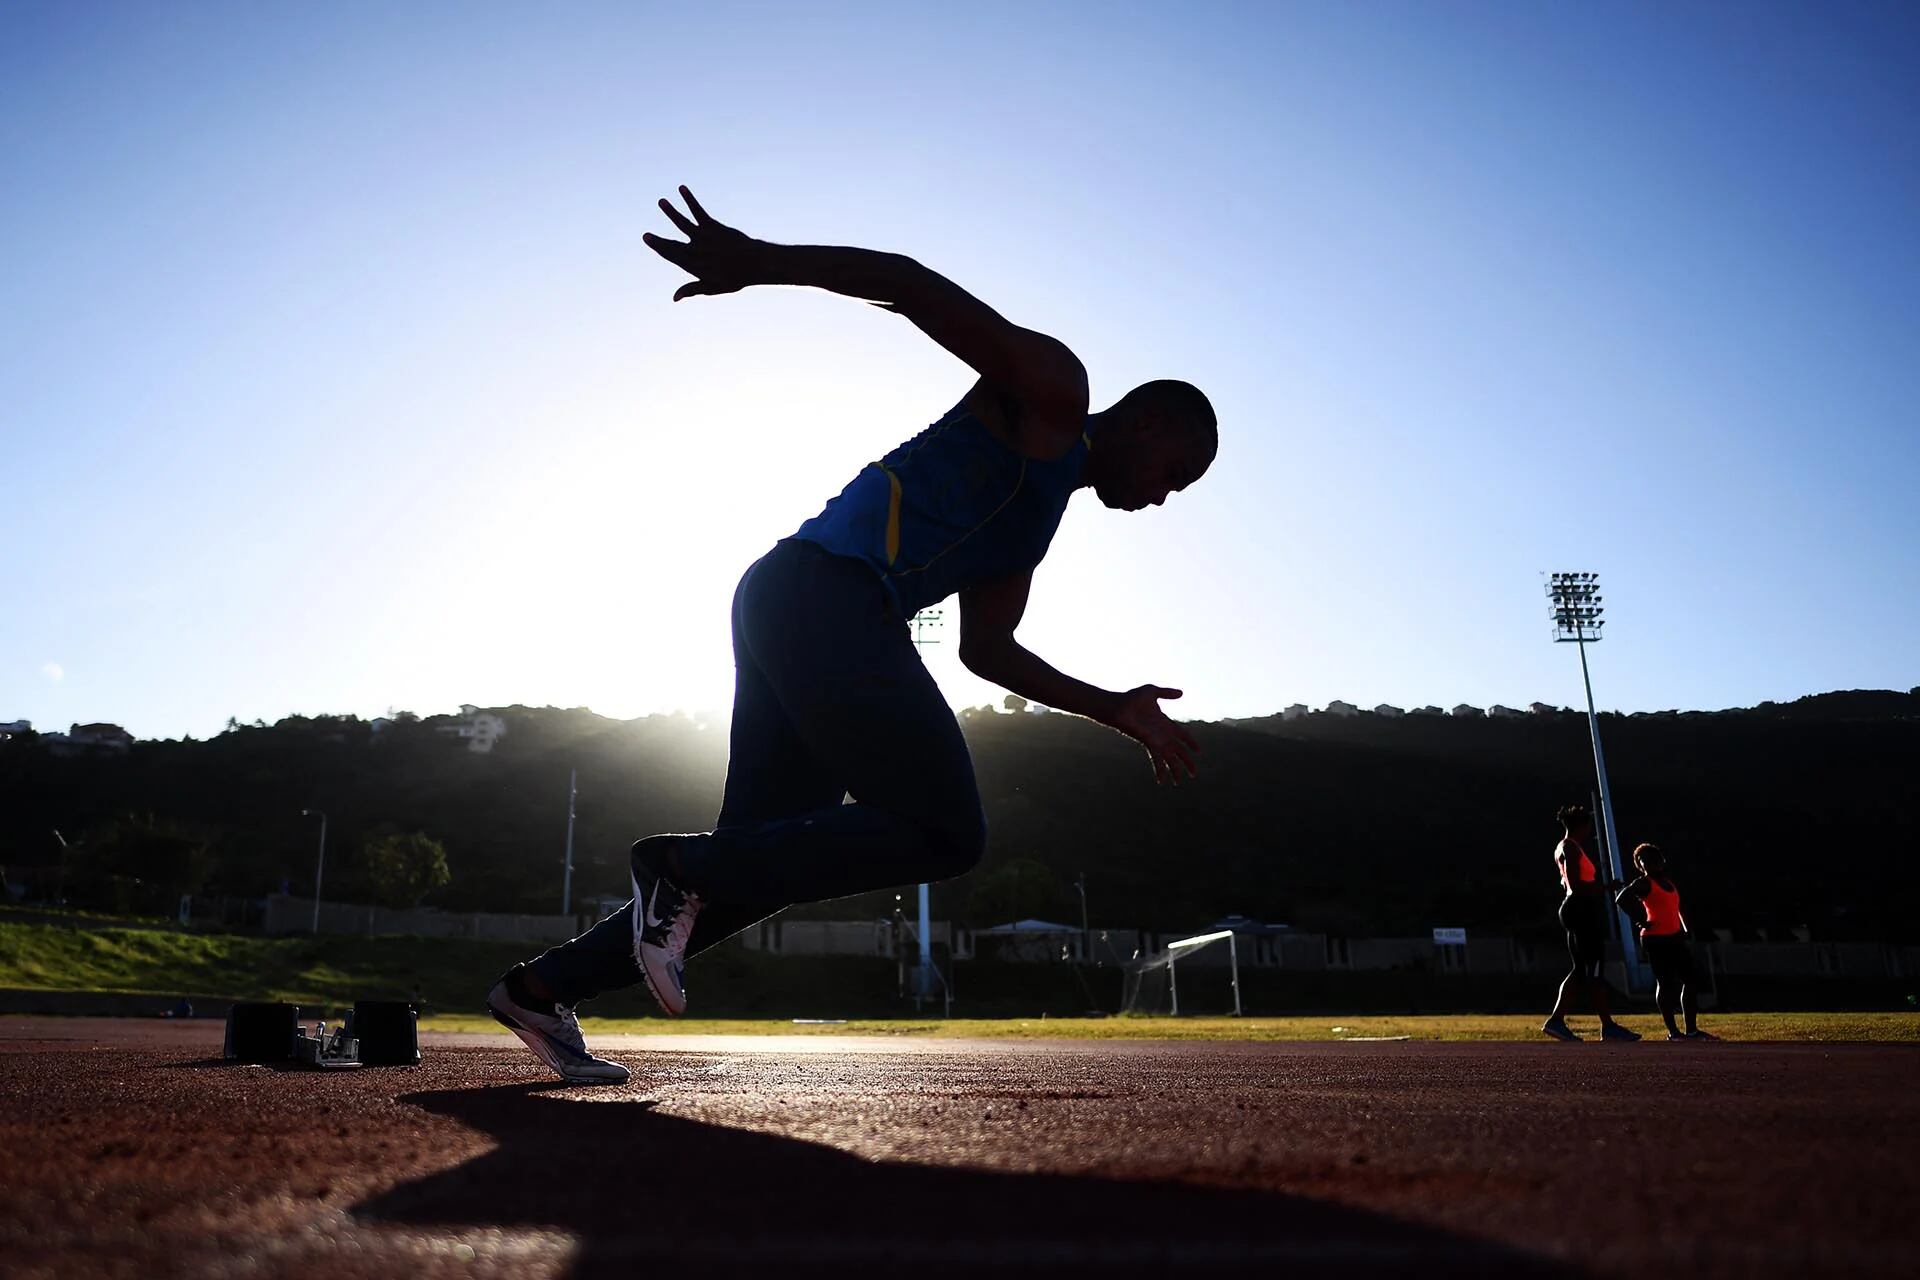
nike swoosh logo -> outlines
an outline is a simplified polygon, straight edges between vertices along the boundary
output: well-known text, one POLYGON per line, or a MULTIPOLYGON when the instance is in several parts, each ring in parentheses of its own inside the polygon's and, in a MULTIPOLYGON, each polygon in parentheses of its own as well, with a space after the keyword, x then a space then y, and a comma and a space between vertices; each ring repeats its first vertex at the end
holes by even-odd
POLYGON ((667 923, 667 917, 656 915, 653 910, 651 897, 643 910, 643 914, 646 929, 658 928, 667 923))

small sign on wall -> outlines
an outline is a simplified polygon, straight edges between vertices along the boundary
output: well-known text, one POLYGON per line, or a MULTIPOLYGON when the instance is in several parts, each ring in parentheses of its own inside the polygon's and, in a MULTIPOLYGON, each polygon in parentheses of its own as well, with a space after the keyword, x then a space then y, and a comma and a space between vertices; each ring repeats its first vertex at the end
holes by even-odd
POLYGON ((1465 946, 1467 942, 1466 932, 1465 928, 1437 927, 1432 930, 1433 943, 1437 946, 1465 946))

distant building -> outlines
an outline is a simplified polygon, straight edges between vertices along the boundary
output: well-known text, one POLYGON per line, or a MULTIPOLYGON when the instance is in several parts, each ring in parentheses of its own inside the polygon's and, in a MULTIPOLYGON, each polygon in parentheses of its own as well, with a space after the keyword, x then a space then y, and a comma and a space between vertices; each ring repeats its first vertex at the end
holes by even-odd
POLYGON ((0 723, 0 741, 4 741, 14 736, 26 733, 31 731, 31 722, 24 719, 0 723))
POLYGON ((1408 711, 1409 716, 1440 717, 1446 714, 1443 709, 1437 706, 1428 705, 1408 711))
POLYGON ((1538 716, 1553 716, 1559 714, 1559 708, 1552 705, 1537 701, 1529 704, 1527 710, 1530 714, 1538 716))
POLYGON ((123 755, 129 751, 134 739, 130 733, 118 725, 102 722, 87 724, 73 724, 67 734, 44 734, 41 740, 53 755, 67 757, 88 753, 123 755))
POLYGON ((462 704, 460 718, 448 718, 446 722, 433 724, 434 731, 445 736, 458 738, 466 742, 469 751, 478 754, 489 754, 493 747, 507 732, 506 722, 498 715, 469 704, 462 704))
POLYGON ((1286 707, 1282 714, 1283 721, 1292 721, 1304 718, 1310 714, 1310 708, 1304 704, 1296 703, 1286 707))
POLYGON ((1518 710, 1501 704, 1496 704, 1487 709, 1486 715, 1490 718, 1519 718, 1526 714, 1518 710))
POLYGON ((1353 704, 1339 700, 1335 700, 1328 703, 1324 710, 1328 714, 1343 717, 1351 717, 1358 714, 1358 707, 1353 704))
POLYGON ((97 748, 110 753, 123 754, 129 750, 134 740, 130 732, 115 724, 99 722, 72 726, 68 734, 70 740, 88 748, 97 748))
POLYGON ((1373 714, 1385 718, 1400 718, 1406 714, 1401 708, 1387 704, 1379 704, 1373 710, 1373 714))
POLYGON ((1472 705, 1462 703, 1452 708, 1450 714, 1458 718, 1482 718, 1486 713, 1481 709, 1472 705))

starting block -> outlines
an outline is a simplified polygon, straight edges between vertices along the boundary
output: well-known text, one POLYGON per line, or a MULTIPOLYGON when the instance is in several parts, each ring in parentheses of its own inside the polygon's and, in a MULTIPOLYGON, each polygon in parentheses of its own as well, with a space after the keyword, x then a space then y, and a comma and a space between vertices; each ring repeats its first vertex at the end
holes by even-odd
POLYGON ((310 1028, 301 1022, 298 1007, 286 1002, 238 1002, 229 1009, 222 1056, 242 1063, 289 1064, 315 1069, 343 1069, 363 1066, 415 1066, 420 1062, 416 1008, 406 1001, 357 1001, 343 1024, 330 1030, 323 1020, 310 1028))
POLYGON ((361 1065, 358 1040, 350 1034, 346 1025, 335 1028, 329 1033, 327 1024, 323 1021, 317 1023, 312 1034, 307 1034, 303 1028, 294 1041, 293 1061, 301 1065, 318 1069, 333 1069, 356 1068, 361 1065))

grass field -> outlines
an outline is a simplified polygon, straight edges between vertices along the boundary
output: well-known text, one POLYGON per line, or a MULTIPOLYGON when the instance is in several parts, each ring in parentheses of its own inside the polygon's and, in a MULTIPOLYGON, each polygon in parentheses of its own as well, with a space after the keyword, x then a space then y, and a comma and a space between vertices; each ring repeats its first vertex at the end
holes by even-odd
MULTIPOLYGON (((142 928, 74 926, 0 921, 0 989, 273 1000, 339 1009, 360 998, 421 998, 430 1015, 422 1024, 432 1030, 504 1032, 478 1010, 485 988, 496 974, 529 952, 524 944, 386 937, 257 937, 142 928)), ((1443 1040, 1539 1040, 1538 1015, 1476 1014, 1425 1015, 1343 1014, 1234 1018, 1013 1017, 940 1020, 858 1017, 823 1025, 762 1016, 770 1012, 811 1010, 839 978, 889 986, 886 965, 826 967, 740 951, 701 960, 703 1007, 742 1016, 675 1021, 659 1017, 588 1017, 588 1034, 853 1034, 942 1037, 1314 1040, 1385 1037, 1443 1040)), ((1709 1013, 1702 1024, 1725 1039, 1783 1041, 1920 1041, 1920 1014, 1913 1012, 1709 1013)), ((645 996, 628 991, 599 1002, 612 1015, 646 1009, 645 996)), ((1634 1011, 1621 1022, 1647 1036, 1664 1035, 1656 1016, 1634 1011)), ((866 1012, 883 1012, 893 1005, 889 994, 868 992, 866 1012)), ((1592 1018, 1574 1018, 1573 1025, 1584 1036, 1595 1030, 1592 1018)), ((861 1010, 849 1000, 833 996, 849 1014, 861 1010)))
MULTIPOLYGON (((1030 1038, 1289 1041, 1403 1038, 1426 1041, 1543 1041, 1536 1015, 1459 1015, 1415 1016, 1358 1015, 1237 1018, 1047 1018, 1041 1019, 861 1020, 824 1024, 771 1019, 581 1019, 588 1037, 622 1034, 667 1035, 872 1035, 937 1038, 1030 1038)), ((1702 1016, 1701 1026, 1728 1041, 1807 1042, 1920 1042, 1920 1015, 1899 1013, 1734 1013, 1702 1016)), ((428 1030, 506 1033, 488 1017, 459 1015, 426 1018, 421 1025, 428 1030)), ((1619 1021, 1651 1039, 1665 1035, 1657 1016, 1629 1015, 1619 1021)), ((1575 1017, 1571 1023, 1584 1035, 1595 1035, 1598 1024, 1575 1017)))
POLYGON ((277 1000, 306 1004, 349 1002, 357 997, 409 998, 417 987, 432 999, 451 989, 470 993, 478 974, 496 973, 525 955, 525 945, 441 941, 417 938, 259 937, 159 929, 74 927, 0 922, 0 988, 277 1000))

